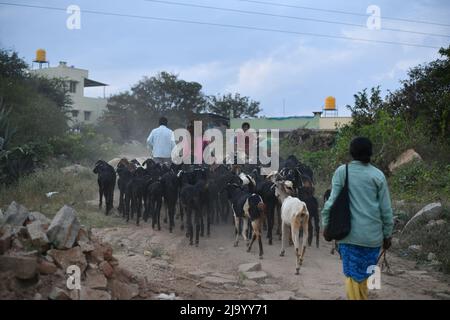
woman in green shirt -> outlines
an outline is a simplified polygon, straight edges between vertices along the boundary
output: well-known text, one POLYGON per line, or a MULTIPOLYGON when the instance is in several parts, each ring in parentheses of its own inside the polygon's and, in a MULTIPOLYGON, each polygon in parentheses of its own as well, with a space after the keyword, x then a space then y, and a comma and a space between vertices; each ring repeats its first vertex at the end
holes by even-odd
MULTIPOLYGON (((372 143, 368 138, 358 137, 353 140, 350 145, 350 150, 353 160, 348 164, 350 209, 351 213, 351 232, 343 239, 338 241, 340 254, 343 262, 343 271, 346 277, 346 291, 348 299, 368 299, 367 278, 371 275, 369 266, 376 265, 381 246, 385 249, 389 249, 393 225, 393 217, 389 192, 386 179, 382 171, 369 163, 372 155, 372 143)), ((330 209, 345 183, 345 165, 341 165, 335 172, 332 179, 332 189, 331 194, 322 211, 322 223, 324 228, 328 225, 330 209)))

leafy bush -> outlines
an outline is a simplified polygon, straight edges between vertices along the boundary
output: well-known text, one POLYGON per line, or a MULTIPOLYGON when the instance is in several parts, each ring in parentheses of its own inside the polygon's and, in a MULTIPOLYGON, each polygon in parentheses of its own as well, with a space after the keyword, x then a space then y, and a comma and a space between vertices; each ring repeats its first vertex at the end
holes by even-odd
POLYGON ((441 225, 430 228, 425 227, 425 223, 418 224, 416 227, 408 232, 402 233, 400 240, 401 248, 405 253, 409 254, 407 247, 412 244, 423 246, 420 252, 413 255, 412 256, 422 262, 427 261, 427 257, 430 252, 434 253, 437 259, 440 263, 439 267, 442 272, 450 273, 450 241, 448 240, 450 236, 449 209, 448 207, 444 207, 444 213, 442 219, 448 222, 441 225))
POLYGON ((351 159, 349 152, 349 146, 352 139, 358 136, 364 136, 370 139, 373 144, 373 153, 372 162, 386 173, 388 172, 388 165, 401 153, 407 149, 422 145, 429 144, 429 140, 424 136, 423 131, 419 124, 410 125, 407 121, 399 117, 390 116, 385 111, 379 111, 377 115, 377 121, 369 125, 364 125, 360 127, 346 126, 339 132, 334 150, 335 158, 338 162, 345 162, 351 159))
POLYGON ((116 153, 117 155, 118 146, 113 143, 112 139, 97 133, 92 126, 86 126, 82 128, 81 133, 67 133, 63 136, 50 139, 50 143, 53 149, 54 154, 67 156, 71 161, 80 161, 84 160, 90 162, 94 162, 100 159, 111 159, 116 153))
POLYGON ((81 223, 87 226, 95 227, 116 226, 123 223, 119 217, 113 216, 105 216, 104 210, 99 210, 97 204, 91 204, 87 202, 93 200, 97 195, 98 188, 96 180, 96 175, 90 172, 84 172, 77 174, 63 174, 60 169, 54 167, 50 167, 46 169, 38 169, 33 173, 23 177, 19 180, 5 188, 0 188, 0 205, 4 210, 13 200, 26 206, 31 211, 39 211, 51 219, 61 207, 67 204, 71 206, 76 210, 81 223), (49 198, 45 194, 51 192, 59 192, 49 198))
POLYGON ((425 163, 423 162, 416 161, 404 165, 397 169, 389 180, 392 191, 398 197, 404 200, 410 201, 421 202, 421 201, 428 202, 438 200, 450 199, 450 164, 442 165, 435 162, 430 164, 425 163))
POLYGON ((35 153, 30 146, 26 145, 20 147, 16 147, 8 150, 4 150, 0 151, 0 185, 7 185, 12 183, 18 180, 22 176, 31 173, 35 169, 37 161, 38 161, 35 153))

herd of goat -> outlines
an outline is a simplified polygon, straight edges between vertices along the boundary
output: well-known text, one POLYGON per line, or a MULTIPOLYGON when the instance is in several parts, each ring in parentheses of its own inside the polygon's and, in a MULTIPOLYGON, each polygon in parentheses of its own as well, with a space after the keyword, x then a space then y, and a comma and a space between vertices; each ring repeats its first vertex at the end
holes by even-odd
POLYGON ((250 251, 254 242, 258 241, 260 259, 263 255, 262 232, 267 229, 268 244, 272 245, 274 223, 277 216, 277 233, 282 239, 281 257, 285 252, 285 245, 289 236, 294 244, 296 255, 296 273, 298 274, 304 255, 307 241, 310 246, 313 239, 313 228, 316 238, 316 246, 319 247, 319 225, 318 202, 314 196, 313 171, 301 163, 293 156, 289 156, 282 164, 281 169, 266 176, 260 175, 260 168, 255 165, 190 165, 160 164, 149 158, 141 164, 136 160, 121 159, 115 168, 106 161, 100 160, 95 164, 94 173, 98 174, 99 196, 99 208, 105 198, 106 212, 107 216, 113 207, 114 189, 117 182, 120 193, 118 210, 127 222, 134 218, 138 226, 142 217, 146 223, 150 218, 153 229, 161 230, 160 214, 163 202, 166 209, 164 222, 168 223, 169 231, 174 232, 176 211, 179 213, 181 231, 186 228, 186 235, 189 239, 189 244, 198 246, 200 236, 204 236, 206 226, 206 235, 210 236, 210 224, 227 222, 232 214, 235 231, 235 243, 237 247, 240 235, 247 241, 247 250, 250 251), (301 248, 299 242, 300 230, 303 230, 303 242, 301 248))

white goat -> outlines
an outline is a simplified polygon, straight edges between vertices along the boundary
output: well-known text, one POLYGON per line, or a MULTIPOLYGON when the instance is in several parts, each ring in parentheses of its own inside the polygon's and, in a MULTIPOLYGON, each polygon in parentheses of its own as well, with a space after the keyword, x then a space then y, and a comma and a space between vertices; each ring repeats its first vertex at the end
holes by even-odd
POLYGON ((284 256, 285 252, 285 245, 288 238, 289 226, 291 229, 291 235, 296 251, 296 274, 299 275, 300 266, 302 265, 305 252, 308 235, 308 229, 309 213, 306 204, 297 198, 291 196, 293 189, 292 181, 278 181, 275 185, 275 194, 282 204, 281 209, 282 231, 282 244, 280 256, 284 256), (303 229, 302 249, 300 254, 299 247, 299 233, 300 229, 303 229))

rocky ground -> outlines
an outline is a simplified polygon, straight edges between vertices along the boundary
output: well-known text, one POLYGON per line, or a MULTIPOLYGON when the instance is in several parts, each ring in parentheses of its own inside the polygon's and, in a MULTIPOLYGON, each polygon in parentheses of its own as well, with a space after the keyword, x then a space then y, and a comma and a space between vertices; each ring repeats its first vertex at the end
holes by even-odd
MULTIPOLYGON (((244 241, 237 248, 233 246, 233 227, 229 225, 213 226, 211 238, 201 238, 199 248, 190 246, 182 231, 178 230, 172 235, 167 230, 153 231, 147 224, 139 227, 131 224, 124 227, 92 230, 94 234, 104 241, 112 244, 116 257, 120 264, 137 275, 144 276, 149 285, 150 297, 156 298, 159 294, 174 295, 182 299, 345 299, 339 255, 330 255, 331 245, 323 242, 319 248, 311 247, 307 249, 305 260, 299 275, 295 275, 295 260, 292 246, 284 257, 279 257, 280 241, 276 240, 273 246, 264 245, 264 259, 259 260, 256 247, 251 253, 246 253, 244 241)), ((370 295, 372 299, 450 299, 449 277, 435 271, 417 269, 414 262, 403 259, 388 252, 387 258, 391 268, 390 273, 383 272, 381 276, 381 289, 372 291, 370 295)))
MULTIPOLYGON (((154 231, 147 222, 137 226, 133 223, 110 228, 91 229, 80 225, 76 211, 65 205, 51 221, 39 212, 29 212, 24 206, 13 202, 3 214, 0 210, 0 299, 232 299, 345 299, 344 282, 339 256, 330 254, 331 244, 321 240, 320 247, 308 247, 300 275, 295 275, 294 247, 287 248, 286 257, 279 257, 280 241, 277 237, 271 247, 264 238, 264 259, 259 259, 256 245, 249 254, 242 239, 238 247, 233 247, 234 229, 231 223, 212 226, 211 237, 201 237, 199 247, 189 246, 185 233, 179 229, 179 219, 174 233, 169 233, 164 223, 161 231, 154 231), (77 265, 81 271, 81 290, 72 290, 67 287, 67 268, 71 265, 77 265)), ((389 250, 387 258, 391 268, 381 273, 381 289, 370 291, 370 299, 450 299, 450 277, 436 270, 432 264, 439 264, 434 255, 429 254, 431 263, 426 268, 412 260, 403 259, 389 250)), ((424 208, 398 228, 404 233, 413 232, 418 225, 432 230, 446 224, 442 217, 442 209, 439 203, 433 203, 424 208)), ((98 202, 94 199, 88 203, 92 215, 104 215, 97 207, 98 202)), ((409 251, 420 250, 419 245, 412 245, 409 251)), ((398 244, 399 240, 393 241, 394 249, 398 244)))

